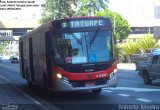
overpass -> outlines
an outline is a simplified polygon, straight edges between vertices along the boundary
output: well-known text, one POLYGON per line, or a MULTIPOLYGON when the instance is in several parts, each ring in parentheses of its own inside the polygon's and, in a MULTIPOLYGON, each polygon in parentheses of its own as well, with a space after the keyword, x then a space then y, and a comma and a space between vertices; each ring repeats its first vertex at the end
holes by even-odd
POLYGON ((15 41, 19 40, 19 37, 31 30, 39 25, 39 22, 40 21, 31 19, 27 20, 11 19, 6 19, 4 20, 0 20, 0 41, 15 41))
POLYGON ((39 25, 39 21, 36 19, 26 19, 22 20, 18 19, 4 19, 0 20, 0 47, 4 49, 3 50, 1 48, 0 54, 2 54, 2 50, 4 55, 7 51, 7 54, 11 54, 15 53, 15 50, 17 54, 18 50, 19 42, 19 37, 30 31, 34 28, 38 26, 39 25), (7 47, 6 44, 6 40, 7 42, 7 47))

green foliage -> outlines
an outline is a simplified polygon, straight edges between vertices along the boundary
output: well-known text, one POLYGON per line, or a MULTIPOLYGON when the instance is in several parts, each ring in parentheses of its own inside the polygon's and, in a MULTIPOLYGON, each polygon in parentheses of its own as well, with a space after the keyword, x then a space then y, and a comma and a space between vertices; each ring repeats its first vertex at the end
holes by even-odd
POLYGON ((0 54, 4 53, 3 52, 3 46, 0 45, 0 54))
POLYGON ((157 47, 156 43, 157 45, 157 41, 155 40, 153 36, 148 34, 149 35, 146 35, 141 39, 138 41, 138 45, 140 49, 141 48, 145 53, 148 49, 157 47))
POLYGON ((77 0, 77 7, 80 3, 81 4, 78 8, 78 12, 77 10, 76 16, 81 16, 94 15, 98 12, 104 10, 108 7, 107 4, 108 1, 106 0, 77 0))
POLYGON ((127 61, 127 62, 131 62, 131 58, 130 56, 134 54, 140 54, 142 49, 143 52, 145 52, 151 48, 156 48, 160 47, 160 43, 158 43, 158 41, 151 35, 145 35, 140 39, 135 40, 137 41, 130 40, 125 43, 123 43, 119 45, 118 44, 115 48, 116 54, 118 58, 119 60, 120 58, 120 61, 124 60, 124 56, 125 58, 127 61))
POLYGON ((131 40, 126 43, 122 44, 122 46, 124 54, 129 56, 133 54, 139 54, 140 52, 138 45, 138 42, 136 42, 132 40, 131 40))
POLYGON ((45 6, 43 10, 42 17, 41 21, 39 22, 44 23, 51 20, 59 19, 74 16, 72 15, 76 12, 75 11, 71 9, 71 5, 74 3, 75 3, 76 0, 66 0, 68 1, 64 0, 46 0, 45 6))
POLYGON ((0 54, 3 54, 3 50, 5 46, 6 47, 9 43, 9 41, 4 41, 6 42, 0 41, 0 54))
POLYGON ((130 26, 127 20, 124 18, 119 14, 115 12, 113 12, 107 9, 104 9, 106 10, 102 12, 98 12, 97 15, 98 16, 109 17, 112 21, 112 25, 114 26, 115 24, 115 32, 114 33, 118 41, 119 39, 120 43, 123 39, 127 38, 130 31, 130 26))
POLYGON ((131 62, 131 56, 132 54, 136 54, 140 53, 139 49, 137 45, 137 42, 136 42, 132 40, 131 40, 126 43, 120 44, 122 45, 117 46, 115 50, 116 50, 116 54, 118 57, 119 61, 127 60, 127 62, 131 62))
POLYGON ((81 16, 93 15, 97 12, 101 10, 103 10, 107 8, 107 4, 106 2, 108 1, 104 0, 46 0, 45 7, 44 7, 42 15, 42 19, 39 21, 42 23, 44 23, 51 20, 66 18, 70 17, 81 16))
POLYGON ((118 48, 116 49, 120 49, 116 51, 123 51, 121 52, 117 52, 120 53, 124 53, 120 55, 124 56, 123 55, 129 56, 133 54, 140 54, 140 51, 143 50, 145 52, 151 48, 155 48, 159 46, 157 42, 152 35, 144 35, 142 38, 137 40, 137 41, 130 40, 127 42, 120 45, 122 46, 119 46, 123 48, 118 48))
POLYGON ((115 45, 115 53, 119 61, 124 60, 124 52, 121 46, 119 45, 115 45))

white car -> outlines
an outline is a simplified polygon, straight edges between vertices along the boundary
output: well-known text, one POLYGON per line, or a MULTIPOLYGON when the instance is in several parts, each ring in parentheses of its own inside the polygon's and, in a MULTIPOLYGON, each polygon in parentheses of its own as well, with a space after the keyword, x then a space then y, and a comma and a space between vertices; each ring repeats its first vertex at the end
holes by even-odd
POLYGON ((19 61, 19 57, 16 55, 14 54, 10 56, 10 59, 11 63, 18 63, 19 61))

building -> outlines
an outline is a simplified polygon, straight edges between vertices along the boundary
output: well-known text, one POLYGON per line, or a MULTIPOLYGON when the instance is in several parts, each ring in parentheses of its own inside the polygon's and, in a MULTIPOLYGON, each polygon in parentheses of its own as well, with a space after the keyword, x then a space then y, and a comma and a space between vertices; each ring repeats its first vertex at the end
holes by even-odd
POLYGON ((32 13, 27 13, 23 12, 23 11, 18 13, 18 11, 12 11, 10 12, 6 11, 2 11, 1 9, 0 13, 1 11, 2 16, 0 16, 0 44, 3 45, 4 43, 4 42, 8 41, 10 42, 9 45, 5 46, 3 50, 3 54, 18 54, 18 49, 19 49, 18 45, 19 43, 18 41, 20 36, 21 36, 30 31, 34 28, 38 26, 39 26, 39 21, 40 17, 39 16, 32 13), (19 16, 20 15, 22 16, 19 16))
POLYGON ((4 19, 0 21, 0 42, 2 43, 6 41, 10 41, 9 45, 6 47, 4 47, 3 54, 18 54, 18 43, 19 37, 23 35, 39 25, 39 24, 38 20, 19 20, 15 19, 5 20, 4 19))
POLYGON ((18 40, 19 37, 24 34, 31 30, 39 25, 38 20, 16 20, 12 19, 14 20, 1 20, 0 23, 0 39, 1 41, 6 40, 12 40, 10 41, 14 40, 18 40))
POLYGON ((0 16, 0 43, 1 45, 4 44, 5 41, 9 41, 11 43, 5 47, 4 48, 4 53, 9 50, 10 51, 9 54, 12 54, 18 51, 18 43, 19 37, 36 27, 39 26, 39 19, 41 18, 42 6, 45 2, 45 0, 34 0, 34 1, 23 3, 21 7, 17 5, 21 5, 22 4, 17 1, 12 2, 14 3, 9 3, 5 1, 1 3, 1 8, 7 9, 5 10, 0 10, 1 15, 0 16), (8 8, 20 8, 20 10, 8 10, 8 8))
MULTIPOLYGON (((147 34, 148 33, 153 34, 154 32, 154 27, 159 26, 160 26, 160 0, 119 0, 121 1, 114 0, 110 0, 109 3, 109 7, 112 11, 120 13, 122 16, 128 20, 131 27, 131 33, 130 33, 132 36, 135 35, 147 34)), ((115 18, 116 20, 116 17, 115 18)))

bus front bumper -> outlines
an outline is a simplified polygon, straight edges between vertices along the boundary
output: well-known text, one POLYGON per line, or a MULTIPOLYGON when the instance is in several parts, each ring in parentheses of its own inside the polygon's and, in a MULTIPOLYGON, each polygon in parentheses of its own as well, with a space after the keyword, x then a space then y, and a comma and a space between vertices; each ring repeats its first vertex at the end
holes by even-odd
POLYGON ((62 80, 58 80, 57 82, 56 91, 74 91, 89 90, 96 89, 108 87, 116 87, 118 82, 117 75, 116 73, 112 78, 108 80, 105 84, 101 85, 90 86, 84 87, 86 86, 82 87, 74 87, 69 83, 67 83, 62 80))

